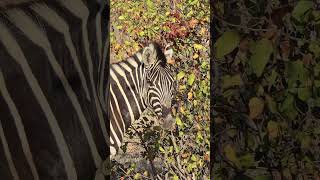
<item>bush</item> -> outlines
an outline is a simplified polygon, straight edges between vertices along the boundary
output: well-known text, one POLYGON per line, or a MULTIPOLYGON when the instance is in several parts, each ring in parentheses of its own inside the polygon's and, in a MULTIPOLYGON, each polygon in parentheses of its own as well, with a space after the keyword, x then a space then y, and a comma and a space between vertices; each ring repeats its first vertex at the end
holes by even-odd
POLYGON ((175 1, 162 1, 158 0, 136 1, 119 0, 115 1, 111 1, 111 47, 113 62, 123 59, 134 53, 145 44, 149 41, 158 41, 163 47, 167 44, 171 44, 174 51, 174 57, 170 62, 177 70, 177 82, 178 82, 176 98, 177 102, 176 115, 176 129, 172 132, 161 130, 149 130, 139 135, 143 142, 150 141, 145 149, 143 156, 151 162, 155 161, 157 156, 163 167, 156 168, 156 172, 147 169, 137 170, 136 165, 124 164, 120 165, 122 170, 120 174, 123 178, 128 177, 139 179, 149 177, 155 173, 162 178, 169 177, 175 179, 183 179, 183 177, 208 179, 210 155, 209 148, 209 140, 210 132, 209 128, 210 120, 209 116, 210 100, 209 84, 210 80, 209 69, 210 69, 209 56, 209 2, 201 0, 175 1), (150 140, 147 135, 153 136, 156 131, 159 135, 155 138, 150 140))

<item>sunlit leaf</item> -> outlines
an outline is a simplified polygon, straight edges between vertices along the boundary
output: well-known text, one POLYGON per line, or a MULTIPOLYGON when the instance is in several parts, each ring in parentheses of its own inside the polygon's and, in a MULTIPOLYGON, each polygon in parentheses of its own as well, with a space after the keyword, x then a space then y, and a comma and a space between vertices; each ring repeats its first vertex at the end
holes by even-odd
POLYGON ((179 178, 176 174, 173 176, 173 180, 179 180, 179 178))
POLYGON ((178 116, 176 119, 176 124, 179 126, 183 126, 183 124, 180 118, 178 116))
POLYGON ((159 147, 159 150, 162 152, 166 151, 161 147, 159 147))
POLYGON ((193 161, 197 161, 197 159, 195 155, 193 154, 192 153, 191 160, 193 161))
POLYGON ((134 175, 134 179, 141 179, 142 177, 143 176, 139 173, 138 173, 134 175))
POLYGON ((193 56, 193 59, 197 59, 199 56, 196 52, 193 56))
POLYGON ((177 80, 181 80, 185 75, 185 72, 184 71, 180 71, 177 75, 177 80))
POLYGON ((204 48, 204 46, 200 44, 194 44, 193 46, 196 50, 200 50, 204 48))
POLYGON ((190 92, 188 94, 188 100, 191 100, 193 98, 193 94, 194 93, 190 92))
POLYGON ((191 86, 195 80, 196 77, 194 73, 191 73, 188 77, 188 82, 187 80, 188 85, 190 85, 191 86))

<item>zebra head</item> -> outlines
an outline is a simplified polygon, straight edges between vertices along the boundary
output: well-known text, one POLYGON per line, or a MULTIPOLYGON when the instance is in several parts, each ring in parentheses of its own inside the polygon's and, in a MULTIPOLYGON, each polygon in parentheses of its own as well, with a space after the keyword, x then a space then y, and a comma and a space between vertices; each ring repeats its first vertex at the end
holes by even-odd
POLYGON ((173 53, 172 49, 163 52, 158 44, 152 43, 143 49, 142 56, 142 61, 145 67, 144 86, 144 100, 149 108, 151 108, 158 116, 161 121, 160 122, 164 128, 168 129, 172 128, 173 122, 174 124, 174 119, 172 115, 173 97, 175 90, 176 90, 175 85, 174 71, 172 69, 171 65, 167 63, 167 60, 171 59, 173 53))

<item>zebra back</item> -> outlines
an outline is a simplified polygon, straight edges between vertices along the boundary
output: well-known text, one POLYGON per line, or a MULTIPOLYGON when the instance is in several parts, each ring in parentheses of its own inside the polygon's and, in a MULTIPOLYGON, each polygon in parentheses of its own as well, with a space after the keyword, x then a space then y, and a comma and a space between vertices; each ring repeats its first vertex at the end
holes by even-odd
POLYGON ((101 166, 102 160, 107 159, 108 151, 107 140, 109 139, 108 116, 107 107, 108 103, 109 47, 108 33, 109 13, 109 3, 101 0, 92 1, 86 0, 53 0, 51 1, 37 1, 3 8, 0 12, 0 175, 2 179, 67 179, 71 180, 82 179, 93 179, 96 171, 101 166))

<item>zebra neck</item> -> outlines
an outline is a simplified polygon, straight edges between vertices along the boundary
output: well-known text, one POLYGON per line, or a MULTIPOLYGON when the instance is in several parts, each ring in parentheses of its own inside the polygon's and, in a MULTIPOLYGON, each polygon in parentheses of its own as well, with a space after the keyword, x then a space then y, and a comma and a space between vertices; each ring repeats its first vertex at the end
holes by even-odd
MULTIPOLYGON (((144 92, 143 87, 145 83, 144 78, 144 69, 141 63, 136 62, 137 66, 135 67, 129 64, 128 61, 123 61, 123 62, 112 64, 111 69, 110 67, 111 83, 110 90, 112 95, 112 99, 115 103, 113 107, 116 107, 122 122, 125 122, 125 128, 124 130, 128 128, 135 120, 138 120, 143 111, 147 108, 144 101, 144 92)), ((111 106, 113 105, 111 102, 111 106)))

